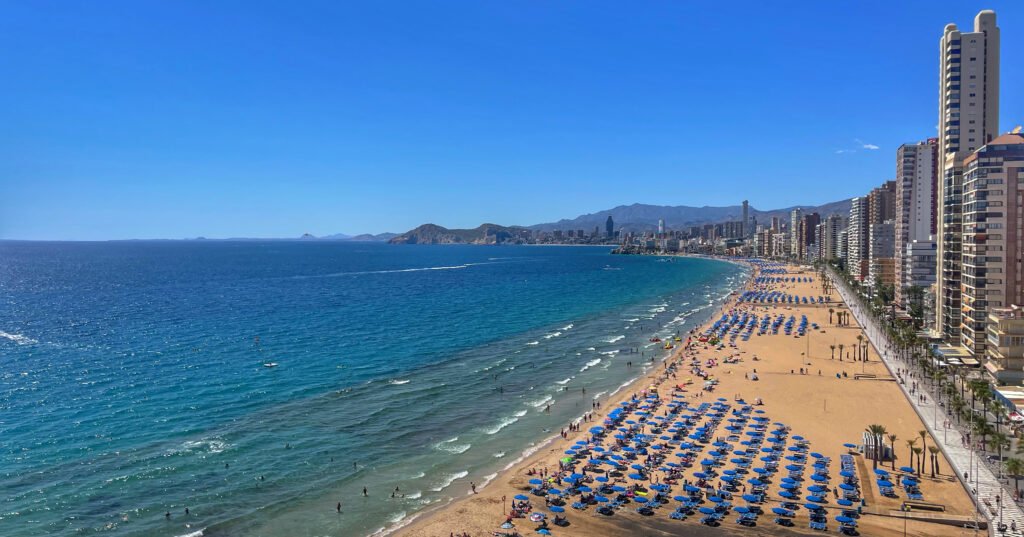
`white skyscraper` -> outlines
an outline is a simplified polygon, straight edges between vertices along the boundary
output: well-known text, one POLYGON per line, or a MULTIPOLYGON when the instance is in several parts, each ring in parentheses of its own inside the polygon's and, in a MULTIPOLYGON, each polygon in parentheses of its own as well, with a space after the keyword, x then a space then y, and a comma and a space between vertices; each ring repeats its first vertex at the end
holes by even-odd
POLYGON ((938 211, 936 328, 947 341, 954 343, 959 341, 961 318, 961 285, 962 193, 963 159, 998 135, 1000 34, 994 11, 984 10, 975 17, 973 32, 961 33, 955 24, 947 24, 940 40, 939 122, 939 160, 942 166, 938 179, 938 211))

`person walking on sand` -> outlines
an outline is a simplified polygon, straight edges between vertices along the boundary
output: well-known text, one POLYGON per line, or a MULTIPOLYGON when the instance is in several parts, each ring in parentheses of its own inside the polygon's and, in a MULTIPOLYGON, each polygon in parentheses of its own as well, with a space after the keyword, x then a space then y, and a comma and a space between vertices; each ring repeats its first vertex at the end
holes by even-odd
POLYGON ((340 514, 341 512, 341 501, 337 502, 336 509, 337 513, 340 514))
POLYGON ((368 497, 368 492, 366 487, 363 487, 362 493, 364 497, 368 497))

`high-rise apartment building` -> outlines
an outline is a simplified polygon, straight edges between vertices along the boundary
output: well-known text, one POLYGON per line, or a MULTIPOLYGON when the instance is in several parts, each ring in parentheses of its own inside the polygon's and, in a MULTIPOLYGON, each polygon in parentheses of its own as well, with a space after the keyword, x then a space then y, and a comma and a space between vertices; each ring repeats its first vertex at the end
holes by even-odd
POLYGON ((797 208, 792 210, 790 214, 790 228, 789 226, 790 242, 789 251, 792 256, 798 257, 800 249, 799 245, 800 237, 799 233, 800 229, 800 225, 803 215, 802 209, 797 208))
POLYGON ((799 233, 799 237, 797 257, 801 260, 805 260, 811 258, 811 246, 817 243, 815 234, 816 226, 821 223, 820 216, 817 212, 804 215, 800 222, 799 233))
POLYGON ((749 238, 753 233, 753 228, 750 223, 748 212, 749 208, 748 200, 742 200, 742 216, 741 233, 743 238, 749 238))
POLYGON ((991 309, 1024 303, 1024 274, 1021 267, 1021 256, 1024 251, 1024 238, 1020 234, 1024 191, 1018 183, 1024 179, 1024 135, 1016 133, 999 136, 963 160, 962 265, 961 285, 962 295, 962 308, 960 342, 964 348, 979 358, 984 356, 986 343, 985 328, 991 309))
MULTIPOLYGON (((904 144, 898 148, 895 206, 895 231, 896 277, 895 302, 906 308, 905 287, 909 278, 903 272, 915 262, 905 257, 913 252, 923 252, 919 249, 911 249, 907 246, 916 241, 920 243, 929 242, 936 232, 936 188, 938 165, 938 138, 934 138, 915 144, 904 144)), ((934 251, 928 256, 934 258, 934 251)))
POLYGON ((973 32, 960 32, 955 24, 947 24, 940 40, 939 123, 938 157, 940 162, 938 206, 936 329, 948 342, 958 342, 960 338, 961 312, 961 291, 962 187, 963 159, 996 137, 998 132, 1000 33, 994 11, 984 10, 975 17, 973 32))
POLYGON ((887 220, 881 223, 873 223, 869 225, 868 256, 869 260, 868 277, 869 284, 877 291, 878 287, 882 285, 893 285, 895 281, 895 255, 894 242, 895 226, 893 220, 887 220))
POLYGON ((889 220, 893 220, 895 216, 896 184, 895 180, 886 182, 872 190, 868 196, 868 218, 870 224, 879 224, 889 220))
POLYGON ((821 224, 821 236, 819 244, 820 257, 824 260, 830 260, 840 258, 840 251, 841 249, 839 244, 840 234, 845 228, 845 222, 842 216, 834 214, 827 217, 821 224))
POLYGON ((870 222, 868 216, 868 196, 852 198, 846 238, 846 264, 848 272, 855 278, 862 281, 867 276, 868 244, 870 222))

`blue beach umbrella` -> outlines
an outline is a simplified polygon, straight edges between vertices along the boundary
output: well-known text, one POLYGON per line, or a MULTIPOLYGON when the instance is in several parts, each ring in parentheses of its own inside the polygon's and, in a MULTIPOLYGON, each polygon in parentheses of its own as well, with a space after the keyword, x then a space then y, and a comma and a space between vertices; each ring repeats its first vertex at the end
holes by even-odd
POLYGON ((749 513, 750 509, 746 507, 742 506, 740 506, 733 508, 734 511, 743 514, 749 513))
POLYGON ((827 503, 827 500, 820 496, 814 495, 806 497, 808 498, 806 499, 811 502, 820 503, 827 503))
POLYGON ((784 489, 793 490, 798 488, 798 485, 795 483, 782 483, 781 482, 780 487, 784 489))
POLYGON ((772 508, 772 512, 777 515, 791 517, 795 514, 793 512, 783 508, 779 507, 772 508))
POLYGON ((854 449, 857 447, 856 444, 848 443, 844 443, 843 446, 849 449, 854 449))
POLYGON ((599 495, 595 495, 597 496, 594 496, 594 500, 598 502, 605 503, 609 501, 607 497, 599 495))
POLYGON ((808 486, 808 491, 818 493, 823 492, 827 492, 828 489, 826 487, 819 485, 813 485, 809 487, 808 486))
POLYGON ((706 479, 709 475, 704 472, 695 472, 693 475, 699 479, 706 479))
POLYGON ((532 479, 528 481, 531 484, 538 485, 542 485, 543 483, 543 481, 539 479, 532 479))
POLYGON ((847 483, 843 483, 839 485, 839 489, 850 491, 857 490, 854 486, 847 483))
POLYGON ((675 501, 684 502, 689 500, 689 498, 685 496, 683 496, 679 495, 681 496, 676 496, 673 498, 675 501))
POLYGON ((789 491, 785 490, 781 491, 780 490, 779 496, 784 498, 787 499, 795 499, 796 495, 789 491))
POLYGON ((824 475, 820 474, 814 474, 809 478, 812 480, 818 482, 823 482, 828 481, 828 477, 824 475))
POLYGON ((747 479, 747 483, 752 485, 755 486, 761 486, 765 484, 760 480, 755 478, 747 479))
POLYGON ((630 474, 628 474, 628 477, 635 480, 643 480, 644 478, 642 475, 634 473, 630 474))
POLYGON ((844 499, 840 499, 836 501, 837 504, 841 506, 848 507, 853 506, 853 502, 850 500, 844 499))
POLYGON ((687 492, 698 492, 702 490, 698 487, 691 485, 685 485, 683 489, 687 492))
POLYGON ((551 512, 558 513, 562 513, 565 511, 564 507, 558 506, 552 506, 548 508, 551 512))
POLYGON ((711 508, 707 507, 700 507, 698 510, 700 513, 708 515, 716 513, 715 512, 715 510, 711 508))
POLYGON ((587 493, 588 492, 592 492, 592 489, 588 486, 581 486, 577 489, 581 492, 587 493))
POLYGON ((914 473, 915 469, 911 467, 907 466, 902 466, 899 468, 901 472, 914 473))
POLYGON ((840 523, 845 524, 854 524, 857 522, 852 518, 846 516, 840 515, 835 517, 835 520, 840 523))
POLYGON ((527 495, 520 494, 519 494, 515 496, 514 497, 515 500, 526 501, 530 499, 526 496, 527 495))
POLYGON ((894 487, 893 483, 887 480, 878 480, 877 484, 881 487, 894 487))
POLYGON ((810 503, 805 503, 804 506, 807 509, 813 511, 817 511, 825 509, 821 506, 816 504, 810 503))
POLYGON ((850 478, 854 477, 855 475, 853 471, 845 470, 844 470, 839 473, 839 475, 843 477, 850 478))
POLYGON ((760 498, 757 496, 750 494, 745 494, 741 498, 748 502, 758 502, 760 498))
POLYGON ((625 492, 626 490, 626 488, 621 486, 615 485, 616 486, 612 486, 611 489, 616 492, 625 492))

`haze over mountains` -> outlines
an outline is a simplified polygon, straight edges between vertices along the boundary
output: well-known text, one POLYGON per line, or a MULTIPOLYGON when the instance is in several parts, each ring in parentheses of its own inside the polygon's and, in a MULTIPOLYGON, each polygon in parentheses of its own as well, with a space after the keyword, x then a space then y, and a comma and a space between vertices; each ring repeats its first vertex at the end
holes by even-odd
MULTIPOLYGON (((678 230, 694 226, 740 220, 742 216, 742 205, 720 207, 663 206, 644 204, 631 204, 555 222, 523 226, 504 226, 487 223, 472 229, 450 229, 434 224, 425 224, 407 232, 388 239, 393 244, 483 243, 501 242, 519 230, 545 231, 566 230, 583 230, 588 233, 596 227, 603 230, 608 217, 612 217, 616 229, 628 232, 656 231, 659 220, 664 220, 666 228, 678 230)), ((818 212, 823 217, 833 214, 849 214, 850 200, 846 199, 817 206, 798 206, 764 211, 749 207, 749 215, 759 223, 770 222, 772 217, 788 220, 790 211, 799 208, 807 212, 818 212)))

